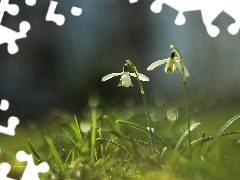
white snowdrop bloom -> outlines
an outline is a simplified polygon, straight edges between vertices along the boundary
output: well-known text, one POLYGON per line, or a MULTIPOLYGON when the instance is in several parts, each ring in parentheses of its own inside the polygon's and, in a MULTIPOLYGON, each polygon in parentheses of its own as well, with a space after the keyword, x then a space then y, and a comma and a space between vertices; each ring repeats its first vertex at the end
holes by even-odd
MULTIPOLYGON (((132 86, 132 82, 130 76, 137 77, 135 73, 129 73, 128 68, 128 64, 126 63, 123 68, 123 72, 119 73, 112 73, 107 75, 102 78, 102 81, 105 81, 113 77, 117 76, 121 76, 119 86, 129 87, 132 86)), ((138 76, 141 81, 149 81, 149 78, 146 76, 142 74, 138 73, 138 76)))
MULTIPOLYGON (((178 58, 179 57, 175 57, 175 53, 172 51, 169 58, 167 59, 159 60, 152 63, 147 69, 148 71, 152 70, 161 65, 165 63, 167 63, 165 68, 165 72, 168 73, 173 73, 176 69, 182 73, 183 75, 181 63, 180 62, 178 58)), ((185 77, 189 77, 189 73, 186 67, 184 66, 183 65, 184 71, 184 75, 185 77)))

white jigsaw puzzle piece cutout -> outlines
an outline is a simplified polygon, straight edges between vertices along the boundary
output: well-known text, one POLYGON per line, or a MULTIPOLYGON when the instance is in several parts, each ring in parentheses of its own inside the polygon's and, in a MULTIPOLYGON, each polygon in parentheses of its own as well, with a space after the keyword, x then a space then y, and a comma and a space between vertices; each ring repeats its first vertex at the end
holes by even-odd
MULTIPOLYGON (((8 51, 10 54, 14 54, 18 52, 18 46, 17 46, 15 41, 19 39, 25 38, 27 37, 27 33, 30 29, 30 24, 27 22, 26 21, 22 21, 19 26, 19 32, 16 32, 6 27, 1 25, 2 19, 5 12, 8 12, 10 15, 15 16, 17 15, 19 11, 19 7, 17 5, 13 4, 9 4, 9 0, 1 0, 0 5, 0 45, 6 43, 8 44, 8 51)), ((25 0, 28 1, 29 3, 29 0, 25 0)))
POLYGON ((57 6, 58 2, 54 1, 51 1, 49 7, 46 17, 46 21, 51 21, 55 22, 58 26, 62 26, 64 24, 65 20, 65 19, 64 15, 60 14, 55 14, 55 10, 57 6))
POLYGON ((19 7, 18 6, 14 4, 9 4, 9 2, 8 4, 9 0, 1 0, 0 5, 0 22, 2 22, 2 17, 3 19, 4 12, 8 12, 10 15, 15 16, 17 15, 19 11, 19 7))
POLYGON ((129 0, 129 1, 131 4, 136 3, 139 1, 137 0, 129 0))
POLYGON ((8 177, 7 176, 10 171, 11 167, 8 163, 4 162, 0 164, 0 180, 15 180, 17 179, 13 179, 8 177))
POLYGON ((0 105, 0 110, 4 111, 8 110, 9 106, 9 102, 7 101, 8 100, 2 99, 0 105))
POLYGON ((80 16, 82 13, 82 9, 74 6, 71 8, 71 14, 75 16, 80 16))
POLYGON ((14 136, 15 134, 15 129, 16 127, 19 123, 20 122, 18 118, 14 116, 11 116, 8 120, 8 127, 5 127, 0 125, 0 133, 6 134, 7 135, 14 136))
POLYGON ((37 175, 40 173, 48 172, 49 170, 49 166, 46 162, 42 162, 38 165, 35 165, 33 159, 32 155, 27 153, 23 151, 18 151, 18 154, 17 152, 16 157, 18 161, 25 162, 26 160, 27 164, 26 167, 22 175, 22 176, 21 180, 40 180, 39 176, 37 175))
POLYGON ((183 14, 184 12, 200 10, 202 15, 203 22, 209 35, 212 37, 216 37, 220 32, 220 29, 216 26, 212 24, 212 23, 217 16, 222 12, 224 12, 231 16, 231 17, 235 19, 235 23, 231 24, 228 28, 228 32, 233 35, 237 34, 240 28, 240 10, 239 12, 240 1, 238 0, 208 0, 210 1, 202 0, 156 0, 151 4, 150 8, 152 12, 156 13, 160 13, 162 9, 162 5, 165 4, 175 9, 179 12, 175 20, 175 24, 179 25, 183 25, 186 21, 185 17, 183 14))
MULTIPOLYGON (((15 134, 15 129, 16 127, 19 123, 19 119, 17 117, 11 116, 8 120, 8 127, 6 127, 0 126, 0 133, 6 134, 12 136, 16 135, 15 134)), ((7 177, 7 176, 10 171, 11 167, 8 163, 4 162, 0 164, 0 180, 17 180, 7 177)), ((7 100, 3 99, 1 101, 0 108, 1 110, 6 111, 9 107, 9 102, 7 100)))
MULTIPOLYGON (((20 122, 18 118, 14 116, 11 116, 8 120, 8 127, 5 127, 0 125, 0 133, 6 134, 7 135, 14 136, 15 134, 15 129, 16 127, 19 123, 20 122)), ((1 101, 0 108, 1 110, 6 111, 9 107, 9 102, 7 100, 3 99, 1 101)))
POLYGON ((25 3, 29 6, 34 6, 36 4, 36 0, 25 0, 25 3))
POLYGON ((8 51, 10 54, 14 54, 18 52, 18 46, 17 46, 15 41, 19 39, 25 38, 27 37, 27 33, 30 29, 30 24, 28 22, 24 21, 20 23, 19 30, 21 31, 17 32, 16 32, 8 28, 1 25, 0 26, 0 44, 7 43, 8 43, 8 51))

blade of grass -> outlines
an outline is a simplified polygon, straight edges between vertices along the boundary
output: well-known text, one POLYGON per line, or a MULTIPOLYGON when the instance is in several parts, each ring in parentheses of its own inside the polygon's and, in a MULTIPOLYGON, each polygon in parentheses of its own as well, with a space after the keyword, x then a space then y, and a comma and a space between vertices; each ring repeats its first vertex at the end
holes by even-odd
MULTIPOLYGON (((113 141, 109 141, 109 139, 105 139, 101 138, 103 139, 97 138, 96 141, 100 141, 100 143, 104 143, 103 142, 104 139, 107 143, 111 144, 110 143, 119 147, 123 149, 124 149, 124 147, 117 143, 112 140, 113 141)), ((115 139, 117 139, 116 137, 115 139)))
POLYGON ((182 142, 189 133, 190 132, 195 129, 196 128, 202 123, 197 123, 193 124, 190 128, 190 131, 189 130, 188 128, 182 135, 178 141, 174 149, 175 152, 177 152, 182 142))
POLYGON ((45 136, 47 142, 50 148, 51 154, 55 158, 56 162, 60 167, 60 170, 63 171, 64 169, 64 165, 62 160, 54 144, 53 143, 52 139, 49 137, 45 136))
POLYGON ((225 130, 227 128, 233 123, 240 118, 240 114, 237 115, 232 118, 226 123, 225 123, 215 136, 213 140, 209 146, 208 147, 206 151, 206 153, 209 153, 213 147, 216 142, 223 133, 225 130))
MULTIPOLYGON (((102 140, 103 138, 102 134, 102 130, 101 126, 99 126, 98 131, 99 135, 99 139, 102 140)), ((101 157, 103 156, 104 152, 104 148, 103 143, 100 143, 100 147, 101 157)))
POLYGON ((107 140, 107 142, 104 149, 104 152, 106 152, 109 147, 110 143, 114 141, 115 139, 113 135, 111 135, 107 140))
MULTIPOLYGON (((191 142, 191 146, 197 144, 195 143, 199 143, 195 146, 195 150, 198 146, 205 144, 204 143, 213 139, 215 137, 211 136, 209 136, 207 137, 201 138, 191 142)), ((188 145, 185 147, 181 150, 180 150, 176 156, 176 157, 182 153, 187 149, 189 148, 189 145, 188 145)), ((192 150, 194 151, 194 147, 192 150)))
MULTIPOLYGON (((66 159, 64 163, 66 165, 68 160, 69 160, 72 153, 73 149, 71 149, 68 154, 66 159)), ((71 165, 71 162, 70 163, 71 165)))
POLYGON ((42 158, 39 156, 34 147, 31 141, 28 139, 28 143, 30 148, 34 155, 37 159, 39 162, 43 162, 42 158))
POLYGON ((164 147, 161 154, 160 159, 161 164, 163 160, 163 159, 166 155, 167 149, 167 147, 164 147))
MULTIPOLYGON (((104 122, 106 122, 106 123, 110 129, 110 131, 107 131, 114 135, 118 137, 122 137, 119 135, 122 133, 120 133, 118 128, 115 126, 113 124, 108 116, 104 115, 103 120, 104 118, 104 122)), ((128 154, 129 153, 130 155, 134 153, 133 152, 132 150, 126 142, 121 138, 119 138, 119 140, 121 143, 125 148, 128 154)))
POLYGON ((108 116, 104 115, 106 116, 103 117, 105 121, 110 128, 111 129, 105 132, 107 132, 112 134, 118 138, 119 142, 124 148, 127 153, 136 160, 139 161, 139 160, 141 156, 144 160, 146 158, 145 155, 144 150, 135 140, 130 138, 122 133, 120 131, 111 121, 108 117, 108 116), (134 151, 133 150, 131 144, 134 146, 134 147, 140 153, 138 154, 134 151), (129 142, 132 144, 127 143, 129 142))
POLYGON ((75 115, 74 116, 75 124, 71 123, 70 125, 74 132, 76 136, 76 138, 77 136, 80 144, 81 147, 83 145, 83 141, 81 133, 81 130, 77 119, 75 115))
POLYGON ((68 132, 64 129, 63 129, 67 135, 73 143, 79 150, 80 148, 76 142, 75 142, 68 132))
MULTIPOLYGON (((76 159, 77 158, 75 152, 76 154, 75 150, 76 152, 75 148, 72 148, 71 151, 71 162, 74 162, 76 159)), ((79 158, 79 155, 78 156, 79 158)))
MULTIPOLYGON (((207 137, 201 138, 196 140, 191 143, 191 145, 193 145, 197 143, 199 143, 195 146, 197 147, 200 146, 200 145, 205 143, 215 138, 213 136, 209 136, 207 137)), ((234 131, 232 132, 228 132, 221 134, 221 136, 225 136, 229 135, 238 134, 240 133, 240 131, 234 131)), ((189 145, 185 147, 181 150, 179 152, 177 155, 177 156, 183 152, 188 148, 189 148, 189 145)))
POLYGON ((137 124, 131 122, 120 120, 115 121, 118 123, 119 123, 129 126, 144 132, 147 133, 152 134, 152 136, 153 136, 159 141, 165 145, 168 149, 171 149, 171 147, 166 144, 162 139, 150 130, 148 130, 148 129, 141 126, 137 124))

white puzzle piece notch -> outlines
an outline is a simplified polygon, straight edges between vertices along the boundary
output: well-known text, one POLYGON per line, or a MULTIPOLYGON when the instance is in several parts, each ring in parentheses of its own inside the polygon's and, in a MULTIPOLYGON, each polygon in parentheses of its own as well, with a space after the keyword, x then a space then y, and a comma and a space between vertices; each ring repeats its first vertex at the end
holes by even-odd
POLYGON ((15 16, 19 13, 19 7, 15 4, 9 4, 9 0, 1 0, 0 5, 0 22, 2 22, 2 19, 5 12, 8 12, 10 15, 15 16))
POLYGON ((55 22, 58 26, 62 26, 64 24, 65 20, 65 19, 64 15, 59 14, 55 14, 55 10, 57 6, 58 2, 54 1, 51 1, 49 7, 46 17, 46 21, 51 21, 55 22))
MULTIPOLYGON (((15 129, 16 127, 19 123, 19 119, 16 117, 13 116, 9 118, 8 123, 8 127, 6 127, 0 126, 0 133, 1 133, 13 136, 15 135, 15 129)), ((10 171, 11 167, 8 163, 4 162, 0 164, 0 180, 16 180, 14 179, 7 177, 7 175, 10 171)), ((0 108, 3 112, 4 111, 8 110, 9 106, 9 102, 7 100, 3 99, 1 101, 0 108)))
POLYGON ((25 0, 25 3, 29 6, 34 6, 36 4, 36 0, 25 0))
MULTIPOLYGON (((15 134, 15 129, 16 127, 19 123, 20 122, 18 118, 14 116, 11 116, 8 120, 8 127, 5 127, 0 125, 0 133, 6 134, 7 135, 14 136, 15 134)), ((1 101, 0 108, 3 112, 4 111, 8 110, 9 106, 9 102, 7 100, 3 99, 1 101)))
POLYGON ((9 0, 1 0, 0 5, 0 45, 6 43, 8 44, 8 51, 10 54, 14 54, 18 52, 18 46, 17 46, 15 41, 19 39, 25 38, 27 37, 27 33, 30 29, 30 25, 28 22, 24 21, 21 22, 19 26, 19 32, 13 31, 13 30, 1 25, 2 19, 5 12, 8 12, 10 15, 15 16, 17 15, 19 11, 19 7, 17 5, 13 4, 9 4, 9 0))
POLYGON ((74 6, 71 8, 71 14, 75 16, 80 16, 82 13, 82 9, 74 6))
POLYGON ((183 25, 184 24, 186 20, 183 14, 184 12, 200 10, 202 15, 203 22, 205 26, 208 33, 211 37, 215 37, 220 33, 220 29, 216 26, 212 24, 212 23, 217 16, 222 12, 226 13, 230 16, 235 19, 235 23, 231 24, 228 28, 228 32, 233 35, 237 34, 240 28, 240 10, 239 12, 240 1, 238 0, 212 0, 208 1, 196 0, 156 0, 152 3, 150 8, 152 12, 156 13, 160 13, 162 9, 162 5, 165 4, 173 8, 179 12, 175 20, 175 24, 179 25, 183 25))
POLYGON ((8 163, 4 162, 0 164, 0 180, 15 180, 17 179, 13 179, 8 177, 7 176, 10 171, 11 167, 8 163))
POLYGON ((7 135, 14 136, 15 134, 15 129, 16 127, 19 123, 20 122, 18 118, 14 116, 11 116, 8 120, 8 127, 5 127, 0 125, 0 133, 6 134, 7 135))
POLYGON ((22 176, 21 180, 40 180, 39 176, 37 175, 40 173, 44 173, 49 171, 49 166, 46 162, 42 162, 38 165, 35 165, 33 159, 32 155, 27 153, 23 151, 18 151, 18 153, 16 155, 17 160, 23 162, 25 162, 26 160, 27 164, 26 167, 22 175, 22 176))
POLYGON ((0 105, 0 110, 4 111, 8 110, 9 106, 9 102, 7 101, 8 100, 2 99, 0 105))
POLYGON ((139 1, 137 0, 129 0, 130 4, 137 3, 139 1))
POLYGON ((7 43, 8 43, 8 51, 10 54, 14 54, 18 52, 18 46, 17 46, 15 41, 19 39, 25 38, 27 37, 26 33, 30 30, 30 24, 28 22, 24 21, 20 23, 19 32, 16 32, 8 28, 1 25, 0 26, 0 44, 7 43))

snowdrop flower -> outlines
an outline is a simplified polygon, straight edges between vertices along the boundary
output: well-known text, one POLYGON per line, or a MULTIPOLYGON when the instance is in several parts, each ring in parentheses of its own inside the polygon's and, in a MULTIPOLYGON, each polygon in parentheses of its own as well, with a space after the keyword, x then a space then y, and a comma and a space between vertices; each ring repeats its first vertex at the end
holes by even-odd
MULTIPOLYGON (((159 60, 152 63, 147 69, 149 71, 154 69, 160 65, 165 64, 163 63, 167 63, 165 68, 165 72, 168 73, 173 73, 176 69, 182 73, 183 75, 181 63, 180 62, 178 58, 179 57, 175 57, 175 53, 172 51, 169 58, 167 59, 159 60)), ((184 71, 184 75, 185 77, 189 77, 189 73, 186 67, 184 66, 183 65, 184 71)))
MULTIPOLYGON (((105 81, 113 77, 121 75, 119 86, 129 87, 132 86, 132 82, 130 76, 130 75, 134 77, 137 77, 135 73, 129 73, 128 68, 128 64, 126 63, 123 68, 123 72, 119 73, 112 73, 107 75, 102 78, 102 81, 105 81)), ((141 81, 149 81, 149 78, 146 76, 142 74, 138 73, 138 76, 141 81)))

